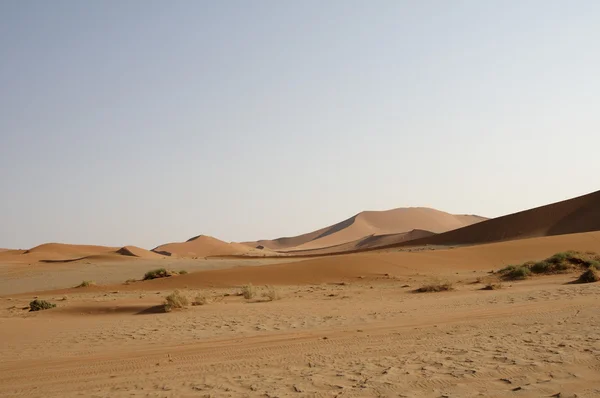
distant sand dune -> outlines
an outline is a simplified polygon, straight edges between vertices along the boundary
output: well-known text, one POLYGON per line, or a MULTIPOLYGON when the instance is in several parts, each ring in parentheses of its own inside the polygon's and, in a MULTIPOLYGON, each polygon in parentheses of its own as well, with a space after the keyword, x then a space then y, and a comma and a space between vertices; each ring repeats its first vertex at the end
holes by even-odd
POLYGON ((400 208, 386 211, 365 211, 339 223, 313 232, 293 237, 280 238, 272 240, 260 240, 256 242, 244 242, 243 244, 254 247, 260 245, 278 251, 293 251, 321 249, 336 246, 374 236, 400 234, 415 230, 424 230, 436 233, 444 232, 462 227, 486 220, 486 218, 472 215, 454 215, 433 209, 427 208, 400 208))
POLYGON ((290 263, 269 265, 257 267, 243 267, 197 272, 177 277, 145 282, 134 287, 146 289, 164 289, 190 287, 214 287, 237 286, 249 283, 257 285, 270 284, 292 285, 297 284, 314 284, 348 280, 360 277, 382 277, 386 274, 393 275, 416 275, 423 273, 442 275, 452 274, 456 271, 473 270, 487 271, 516 263, 545 258, 557 252, 569 250, 590 251, 600 252, 600 231, 578 234, 574 234, 518 240, 443 250, 429 250, 410 252, 375 252, 323 257, 290 263))
POLYGON ((477 244, 526 238, 588 232, 600 230, 600 190, 590 194, 544 206, 485 221, 477 224, 429 237, 408 242, 401 242, 398 246, 411 245, 442 245, 477 244))
POLYGON ((152 252, 166 252, 181 257, 200 257, 217 256, 240 255, 246 255, 266 253, 271 251, 263 251, 258 249, 254 249, 239 243, 228 243, 210 236, 200 235, 183 242, 164 244, 153 249, 152 252))

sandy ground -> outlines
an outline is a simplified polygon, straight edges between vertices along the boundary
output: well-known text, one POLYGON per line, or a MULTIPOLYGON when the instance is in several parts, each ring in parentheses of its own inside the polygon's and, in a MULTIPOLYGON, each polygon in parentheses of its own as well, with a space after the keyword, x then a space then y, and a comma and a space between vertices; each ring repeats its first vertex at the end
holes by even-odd
MULTIPOLYGON (((212 300, 211 304, 160 314, 157 306, 169 291, 89 292, 82 288, 65 297, 40 295, 58 304, 58 308, 34 314, 23 310, 32 296, 0 297, 0 396, 5 397, 244 397, 327 397, 331 396, 438 397, 520 397, 561 396, 595 397, 600 395, 600 318, 596 307, 600 296, 600 284, 578 285, 569 284, 577 275, 542 277, 504 285, 502 290, 482 291, 475 278, 489 275, 473 271, 469 280, 464 272, 454 292, 417 294, 410 291, 433 277, 427 276, 362 282, 344 285, 328 284, 278 287, 282 299, 266 303, 262 297, 249 301, 234 295, 238 289, 203 289, 212 300)), ((192 299, 198 290, 183 290, 192 299)))
POLYGON ((85 261, 73 263, 0 264, 0 295, 13 294, 25 292, 60 289, 76 286, 85 280, 92 280, 99 284, 118 284, 130 279, 141 279, 147 271, 161 267, 178 271, 185 270, 189 272, 230 268, 242 266, 254 266, 297 261, 297 259, 190 259, 167 258, 156 260, 149 260, 124 257, 125 261, 98 261, 85 261))

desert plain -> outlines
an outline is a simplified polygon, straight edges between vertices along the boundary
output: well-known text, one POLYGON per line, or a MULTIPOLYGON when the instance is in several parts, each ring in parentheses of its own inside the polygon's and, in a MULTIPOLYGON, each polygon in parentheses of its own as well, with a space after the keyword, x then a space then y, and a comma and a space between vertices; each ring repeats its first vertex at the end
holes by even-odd
POLYGON ((584 196, 494 219, 467 215, 452 215, 432 209, 398 209, 386 212, 363 212, 338 224, 296 237, 229 244, 205 235, 184 242, 167 243, 150 250, 129 246, 119 247, 87 246, 52 243, 25 250, 0 250, 0 397, 595 397, 600 396, 600 282, 577 283, 586 266, 593 270, 600 252, 600 191, 584 196), (165 298, 176 292, 190 301, 181 308, 165 308, 165 298), (32 300, 44 300, 57 306, 43 311, 29 311, 32 300), (160 268, 170 271, 166 277, 144 280, 146 273, 160 268), (535 270, 512 278, 509 266, 535 270), (558 269, 550 258, 573 259, 569 265, 558 269), (441 287, 435 291, 418 292, 426 286, 441 287))

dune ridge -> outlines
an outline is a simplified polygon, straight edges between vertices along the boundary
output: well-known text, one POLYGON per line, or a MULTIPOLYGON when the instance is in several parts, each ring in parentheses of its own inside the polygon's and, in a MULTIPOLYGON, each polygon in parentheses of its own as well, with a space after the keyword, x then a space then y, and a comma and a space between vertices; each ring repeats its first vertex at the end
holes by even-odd
POLYGON ((487 218, 474 215, 455 215, 429 208, 421 207, 401 208, 383 211, 364 211, 339 223, 308 233, 292 237, 286 237, 269 240, 261 240, 253 242, 242 242, 242 244, 254 247, 259 245, 280 252, 319 249, 340 245, 374 236, 407 233, 414 230, 424 230, 439 233, 459 228, 486 220, 487 218))
POLYGON ((528 238, 588 232, 600 230, 600 190, 589 194, 539 207, 488 220, 458 229, 432 236, 392 245, 391 247, 397 246, 428 245, 455 245, 478 244, 528 238))
POLYGON ((264 250, 255 249, 239 243, 228 243, 207 235, 199 235, 189 239, 185 242, 176 242, 161 245, 151 250, 155 253, 168 253, 180 257, 204 257, 215 256, 242 255, 261 254, 264 250))

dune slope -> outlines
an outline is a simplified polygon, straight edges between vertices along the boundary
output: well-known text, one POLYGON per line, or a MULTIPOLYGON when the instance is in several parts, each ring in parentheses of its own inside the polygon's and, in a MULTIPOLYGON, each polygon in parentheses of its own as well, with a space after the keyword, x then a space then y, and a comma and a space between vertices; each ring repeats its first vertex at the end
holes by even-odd
POLYGON ((423 245, 427 244, 438 245, 477 244, 535 237, 559 235, 595 231, 600 230, 600 190, 586 195, 536 208, 489 220, 445 233, 408 242, 400 242, 398 246, 409 245, 423 245))
POLYGON ((271 240, 260 240, 256 242, 244 242, 243 244, 255 247, 260 245, 273 250, 282 251, 291 251, 321 249, 363 239, 371 236, 386 235, 404 233, 417 229, 440 233, 459 228, 486 220, 486 218, 472 215, 454 215, 433 209, 427 208, 400 208, 386 211, 364 211, 344 221, 322 229, 294 237, 288 237, 271 240))
POLYGON ((185 242, 178 242, 161 245, 151 250, 156 253, 169 253, 176 256, 183 257, 199 257, 216 256, 239 255, 245 255, 257 250, 242 244, 236 243, 228 243, 210 236, 200 235, 190 239, 185 242))

